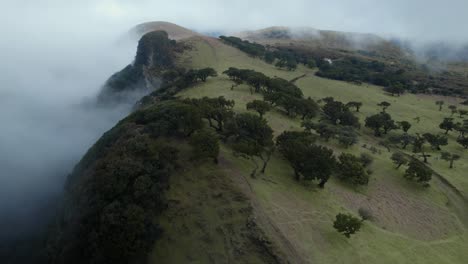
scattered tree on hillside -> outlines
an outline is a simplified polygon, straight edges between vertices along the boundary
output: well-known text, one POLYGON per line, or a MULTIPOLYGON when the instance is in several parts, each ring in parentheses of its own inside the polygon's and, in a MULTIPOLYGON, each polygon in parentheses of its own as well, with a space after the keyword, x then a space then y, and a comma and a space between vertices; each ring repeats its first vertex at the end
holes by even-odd
POLYGON ((396 169, 399 169, 402 165, 406 165, 408 162, 408 160, 404 154, 400 152, 396 152, 392 154, 391 158, 393 162, 396 166, 396 169))
POLYGON ((458 138, 464 137, 468 132, 468 119, 465 119, 461 124, 460 122, 456 124, 454 129, 458 132, 459 132, 458 138))
POLYGON ((294 170, 296 180, 300 180, 302 176, 306 180, 319 180, 319 187, 323 188, 325 184, 328 180, 332 172, 336 166, 336 161, 332 150, 325 147, 312 144, 316 140, 309 132, 295 132, 285 131, 277 139, 277 144, 278 148, 282 154, 291 165, 294 170))
POLYGON ((458 160, 462 157, 460 155, 447 152, 443 152, 442 151, 441 156, 442 159, 447 161, 451 163, 450 164, 449 168, 452 169, 454 161, 458 160))
POLYGON ((317 67, 316 61, 314 59, 310 58, 307 60, 307 66, 308 68, 313 69, 317 67))
POLYGON ((339 143, 346 147, 346 148, 358 143, 358 135, 355 131, 353 127, 348 126, 344 126, 336 129, 337 131, 337 138, 339 143))
POLYGON ((218 132, 222 132, 224 129, 224 125, 226 121, 233 117, 234 113, 232 109, 236 103, 232 100, 228 100, 221 96, 217 98, 210 98, 206 97, 199 99, 187 99, 186 101, 191 103, 199 108, 202 116, 208 120, 210 127, 215 128, 218 132), (216 124, 213 122, 215 120, 216 124))
POLYGON ((443 122, 439 124, 439 128, 445 131, 446 136, 450 130, 451 132, 455 127, 455 123, 453 122, 453 118, 444 118, 443 122))
POLYGON ((247 111, 248 110, 253 110, 257 112, 260 116, 261 118, 267 112, 271 110, 271 105, 268 103, 264 101, 260 100, 254 100, 246 104, 247 111))
POLYGON ((411 123, 410 123, 407 121, 399 121, 401 122, 397 122, 398 126, 405 132, 403 133, 407 133, 411 127, 412 126, 411 123))
POLYGON ((431 156, 427 154, 426 154, 424 150, 424 143, 426 143, 426 139, 420 135, 418 134, 416 134, 416 136, 413 141, 413 152, 416 153, 421 153, 421 157, 424 159, 424 163, 427 163, 427 158, 431 156))
POLYGON ((336 100, 332 97, 325 97, 323 98, 319 101, 325 102, 327 104, 328 103, 330 103, 336 100))
POLYGON ((466 149, 468 149, 468 137, 464 136, 464 137, 459 138, 458 137, 457 142, 461 145, 466 149))
POLYGON ((364 166, 361 162, 360 158, 351 154, 343 153, 339 156, 338 171, 338 178, 342 180, 353 184, 360 185, 367 185, 369 180, 369 176, 366 171, 364 166))
POLYGON ((198 70, 197 69, 196 74, 197 78, 204 82, 206 82, 207 78, 210 77, 215 77, 217 76, 217 72, 212 68, 206 68, 198 70))
POLYGON ((219 143, 217 135, 210 130, 203 129, 197 131, 191 136, 190 143, 193 149, 192 151, 194 159, 201 159, 208 158, 212 159, 216 163, 218 163, 219 148, 219 143))
POLYGON ((439 147, 448 145, 448 139, 446 135, 437 135, 429 133, 424 133, 423 136, 430 145, 433 150, 439 150, 440 152, 441 148, 439 147))
POLYGON ((460 109, 459 111, 458 109, 459 117, 462 118, 466 115, 468 114, 468 110, 462 109, 460 109))
POLYGON ((412 159, 409 163, 407 169, 405 173, 405 177, 409 179, 415 180, 418 182, 427 184, 431 179, 432 177, 432 171, 422 163, 416 159, 412 159))
POLYGON ((391 86, 389 86, 383 89, 388 93, 389 93, 393 96, 395 96, 395 93, 398 97, 399 96, 405 92, 405 89, 401 83, 396 83, 391 86))
POLYGON ((321 122, 314 127, 315 130, 320 136, 322 138, 326 141, 327 141, 331 138, 333 138, 338 134, 338 130, 337 126, 324 122, 321 122))
POLYGON ((362 102, 352 101, 350 102, 349 102, 345 105, 348 107, 352 107, 356 109, 356 112, 359 112, 361 107, 362 107, 363 103, 362 105, 362 102))
POLYGON ((438 101, 436 101, 435 104, 439 106, 439 111, 442 111, 442 108, 445 103, 444 101, 440 100, 438 101))
POLYGON ((382 107, 382 113, 385 113, 387 108, 391 106, 391 104, 389 102, 383 101, 381 103, 377 104, 378 106, 382 107))
POLYGON ((365 126, 374 130, 374 135, 378 137, 382 136, 382 131, 383 129, 383 134, 387 134, 390 130, 394 129, 398 128, 397 127, 394 121, 388 113, 381 112, 381 113, 370 116, 365 119, 365 126))
POLYGON ((261 169, 261 173, 265 172, 268 163, 274 150, 273 131, 267 123, 267 121, 259 116, 248 113, 243 113, 237 115, 226 124, 226 131, 225 133, 235 152, 246 158, 251 160, 255 165, 255 167, 251 174, 254 178, 259 167, 254 157, 258 157, 263 161, 263 165, 261 169))
POLYGON ((453 116, 456 112, 457 114, 457 106, 453 105, 451 105, 448 107, 451 111, 451 116, 453 116))
POLYGON ((336 125, 338 124, 346 126, 351 126, 358 127, 360 126, 358 118, 356 117, 350 112, 348 107, 341 102, 331 99, 331 100, 326 103, 323 108, 324 117, 331 122, 336 125))
POLYGON ((299 99, 298 104, 298 114, 301 115, 302 120, 308 119, 312 118, 316 116, 319 110, 319 107, 317 103, 309 97, 310 98, 304 99, 299 99))
POLYGON ((245 80, 247 84, 253 88, 255 89, 253 90, 251 88, 251 94, 254 91, 257 93, 260 93, 261 89, 267 85, 269 80, 269 77, 260 72, 258 72, 252 71, 249 75, 246 80, 245 80))
POLYGON ((373 160, 373 157, 370 155, 366 153, 361 153, 360 158, 359 156, 360 161, 363 165, 364 167, 368 167, 372 164, 373 160))
POLYGON ((343 214, 341 213, 336 216, 336 220, 334 222, 333 226, 338 232, 343 234, 344 235, 348 238, 353 234, 354 234, 360 230, 362 222, 361 220, 349 214, 343 214))

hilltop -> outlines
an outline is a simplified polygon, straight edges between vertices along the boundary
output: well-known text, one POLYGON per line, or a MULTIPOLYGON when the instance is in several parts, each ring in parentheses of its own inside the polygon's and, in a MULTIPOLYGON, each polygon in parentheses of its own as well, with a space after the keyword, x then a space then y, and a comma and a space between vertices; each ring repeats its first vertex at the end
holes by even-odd
POLYGON ((136 36, 137 39, 141 38, 144 34, 154 31, 164 31, 168 33, 170 39, 179 40, 189 38, 195 36, 199 36, 200 34, 196 32, 191 30, 172 23, 160 21, 156 21, 154 22, 148 22, 140 24, 136 26, 130 30, 130 34, 136 36))
MULTIPOLYGON (((174 25, 158 22, 151 32, 144 34, 139 43, 136 58, 129 71, 135 71, 139 80, 160 80, 144 84, 151 92, 139 101, 135 111, 104 135, 86 154, 69 177, 65 189, 64 207, 49 240, 51 263, 141 263, 148 259, 149 263, 432 263, 464 263, 468 256, 465 249, 468 242, 468 181, 464 173, 468 168, 466 148, 457 142, 466 137, 453 128, 446 133, 438 126, 447 118, 460 125, 467 117, 460 112, 452 112, 450 104, 464 110, 461 98, 436 95, 413 90, 412 75, 396 74, 397 66, 384 64, 381 54, 373 56, 328 47, 327 58, 313 40, 301 39, 307 52, 299 53, 289 44, 272 45, 283 35, 268 36, 272 32, 289 32, 283 27, 246 35, 253 43, 228 37, 219 39, 198 34, 170 40, 177 33, 160 31, 160 25, 169 25, 178 32, 189 31, 174 25), (357 233, 348 238, 335 230, 334 222, 339 213, 365 219, 357 233), (444 138, 435 146, 426 139, 418 149, 416 139, 427 133, 444 138), (385 129, 366 126, 369 116, 385 118, 385 129), (419 182, 407 174, 411 167, 420 169, 427 176, 419 182), (443 151, 458 156, 452 169, 441 156, 443 151), (390 84, 386 87, 368 83, 383 75, 390 84), (349 170, 358 170, 355 176, 342 169, 346 156, 352 164, 349 170), (398 170, 394 163, 394 152, 405 161, 398 170), (337 165, 323 158, 328 153, 335 157, 337 165), (321 165, 329 162, 339 167, 329 170, 321 165), (410 123, 409 131, 403 131, 401 121, 410 123), (352 79, 342 79, 351 72, 352 79), (408 137, 408 147, 401 146, 408 137), (267 61, 266 54, 274 56, 267 61)), ((118 73, 109 80, 122 80, 116 92, 142 88, 128 75, 118 73)), ((340 33, 323 32, 327 42, 340 33)), ((334 47, 344 47, 342 34, 334 47)), ((372 36, 363 37, 380 40, 372 36)))

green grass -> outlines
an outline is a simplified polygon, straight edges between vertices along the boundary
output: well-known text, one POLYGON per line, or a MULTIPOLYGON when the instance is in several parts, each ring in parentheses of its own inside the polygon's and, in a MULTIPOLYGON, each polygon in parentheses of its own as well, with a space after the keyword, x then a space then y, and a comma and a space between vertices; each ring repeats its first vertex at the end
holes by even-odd
MULTIPOLYGON (((376 147, 380 152, 372 154, 374 161, 371 168, 373 172, 369 186, 356 188, 341 183, 332 179, 322 191, 311 185, 304 185, 293 180, 291 169, 286 162, 276 155, 272 159, 265 175, 249 181, 256 195, 272 220, 305 259, 312 263, 465 263, 468 258, 468 236, 464 225, 449 205, 449 199, 438 181, 434 180, 430 188, 424 188, 403 178, 403 168, 395 170, 390 160, 391 153, 377 144, 379 139, 374 138, 368 129, 362 127, 360 143, 346 150, 335 142, 325 143, 337 152, 346 151, 357 155, 364 152, 371 153, 363 144, 376 147), (335 231, 332 226, 335 215, 345 210, 355 214, 360 206, 370 207, 376 216, 376 221, 365 223, 361 232, 349 240, 335 231)), ((341 101, 361 101, 364 105, 358 115, 362 123, 366 116, 380 112, 377 102, 388 101, 393 104, 387 111, 397 121, 407 120, 414 124, 409 133, 442 132, 438 127, 443 118, 450 115, 447 109, 439 113, 435 98, 408 94, 397 98, 385 95, 380 87, 365 85, 361 86, 315 77, 312 70, 300 67, 294 72, 279 70, 263 61, 251 58, 236 49, 211 40, 198 40, 192 42, 194 49, 183 57, 184 63, 195 68, 213 67, 220 73, 229 67, 247 68, 260 71, 271 77, 278 76, 289 80, 304 74, 308 76, 296 82, 306 95, 316 99, 332 96, 341 101), (420 124, 412 120, 417 116, 421 118, 420 124)), ((182 92, 181 97, 223 96, 236 102, 235 111, 245 111, 246 102, 261 98, 258 94, 251 95, 247 86, 243 85, 231 89, 232 84, 225 76, 221 75, 182 92)), ((448 169, 448 163, 437 159, 437 153, 431 153, 430 163, 433 169, 441 174, 464 194, 468 193, 467 155, 460 145, 455 143, 455 133, 451 132, 449 139, 450 143, 444 150, 462 154, 462 159, 455 163, 455 169, 448 169)), ((300 129, 300 120, 287 118, 282 112, 275 110, 265 116, 277 135, 285 130, 300 129)), ((248 176, 253 165, 249 162, 235 157, 225 149, 222 153, 236 165, 231 171, 248 176)))

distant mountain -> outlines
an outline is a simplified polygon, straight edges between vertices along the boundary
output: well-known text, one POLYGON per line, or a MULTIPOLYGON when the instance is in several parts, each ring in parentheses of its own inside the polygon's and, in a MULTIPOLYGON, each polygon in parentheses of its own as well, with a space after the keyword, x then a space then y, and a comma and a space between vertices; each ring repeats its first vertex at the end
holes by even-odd
POLYGON ((263 44, 287 45, 293 42, 294 44, 317 48, 336 49, 356 51, 360 50, 364 51, 377 53, 382 56, 393 57, 399 57, 407 55, 399 46, 388 40, 376 35, 372 34, 332 31, 328 30, 321 30, 310 27, 270 27, 268 28, 252 31, 246 31, 235 34, 238 37, 263 44))

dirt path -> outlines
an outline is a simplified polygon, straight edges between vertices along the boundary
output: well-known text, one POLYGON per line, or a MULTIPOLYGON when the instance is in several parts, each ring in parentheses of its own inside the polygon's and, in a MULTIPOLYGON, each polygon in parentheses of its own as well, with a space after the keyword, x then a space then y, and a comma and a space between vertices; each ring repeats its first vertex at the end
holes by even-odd
POLYGON ((221 154, 219 158, 219 165, 231 175, 233 175, 232 179, 240 188, 243 193, 250 199, 253 210, 256 223, 268 236, 277 249, 282 253, 281 260, 282 263, 289 263, 294 264, 305 263, 306 261, 302 258, 293 245, 286 237, 281 230, 270 218, 266 213, 264 209, 261 205, 250 183, 246 177, 248 177, 247 175, 243 175, 234 165, 221 154))
POLYGON ((292 83, 294 83, 298 81, 298 80, 303 78, 307 76, 307 74, 303 74, 303 75, 297 77, 289 81, 292 83))

